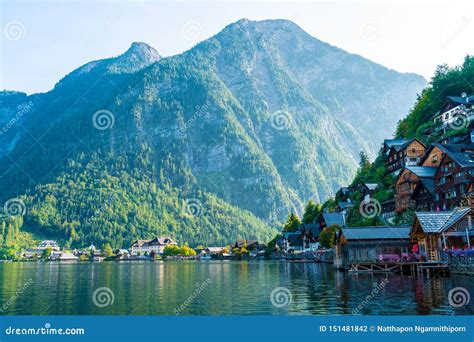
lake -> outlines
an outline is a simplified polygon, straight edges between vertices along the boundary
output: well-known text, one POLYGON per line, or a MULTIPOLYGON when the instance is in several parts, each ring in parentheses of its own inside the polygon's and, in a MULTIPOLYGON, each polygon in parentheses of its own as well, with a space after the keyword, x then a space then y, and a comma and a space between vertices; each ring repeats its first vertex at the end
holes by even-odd
POLYGON ((34 263, 0 263, 0 309, 4 315, 224 315, 296 315, 300 314, 327 315, 351 314, 378 315, 432 315, 473 314, 469 306, 453 307, 448 302, 448 292, 455 287, 463 287, 474 294, 474 277, 452 275, 448 277, 415 277, 392 274, 352 274, 333 270, 332 265, 312 263, 291 263, 280 261, 184 261, 126 262, 79 263, 40 262, 34 263))

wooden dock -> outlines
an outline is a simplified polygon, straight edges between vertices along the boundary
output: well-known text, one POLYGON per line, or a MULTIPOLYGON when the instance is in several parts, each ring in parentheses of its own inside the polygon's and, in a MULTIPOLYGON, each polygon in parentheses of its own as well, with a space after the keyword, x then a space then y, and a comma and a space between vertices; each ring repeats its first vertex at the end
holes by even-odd
POLYGON ((348 270, 349 272, 370 273, 388 272, 397 273, 424 274, 428 275, 445 274, 449 273, 450 269, 448 263, 440 261, 430 262, 371 262, 352 263, 348 270))

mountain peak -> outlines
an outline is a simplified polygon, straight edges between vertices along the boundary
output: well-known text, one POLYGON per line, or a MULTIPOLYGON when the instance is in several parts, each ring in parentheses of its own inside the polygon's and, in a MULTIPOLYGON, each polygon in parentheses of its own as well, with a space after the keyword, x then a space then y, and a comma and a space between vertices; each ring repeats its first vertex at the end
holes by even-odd
POLYGON ((130 59, 130 58, 138 60, 142 62, 151 63, 155 62, 161 58, 161 56, 156 49, 149 45, 143 42, 133 42, 127 51, 122 54, 117 58, 123 58, 130 59))

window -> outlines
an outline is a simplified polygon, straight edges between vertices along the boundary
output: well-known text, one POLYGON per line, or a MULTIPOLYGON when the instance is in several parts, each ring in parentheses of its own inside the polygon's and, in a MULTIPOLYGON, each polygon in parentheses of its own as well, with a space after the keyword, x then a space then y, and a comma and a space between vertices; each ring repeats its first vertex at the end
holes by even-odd
POLYGON ((433 155, 432 157, 432 161, 433 163, 438 161, 437 155, 433 155))

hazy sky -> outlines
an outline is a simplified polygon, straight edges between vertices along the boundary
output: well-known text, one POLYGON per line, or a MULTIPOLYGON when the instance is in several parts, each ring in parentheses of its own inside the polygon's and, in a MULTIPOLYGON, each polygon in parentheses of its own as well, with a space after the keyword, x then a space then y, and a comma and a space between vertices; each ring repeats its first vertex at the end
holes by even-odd
POLYGON ((164 57, 176 54, 188 49, 198 42, 218 33, 224 26, 242 18, 254 20, 281 18, 292 20, 313 36, 353 53, 359 54, 383 65, 402 72, 416 72, 429 80, 437 64, 446 63, 452 65, 461 64, 466 53, 474 54, 474 1, 413 1, 403 0, 395 3, 376 1, 291 2, 271 1, 214 1, 208 2, 186 1, 40 1, 1 0, 0 21, 2 28, 0 89, 19 90, 29 93, 48 91, 63 76, 88 61, 117 55, 126 50, 133 41, 142 41, 154 46, 164 57))

